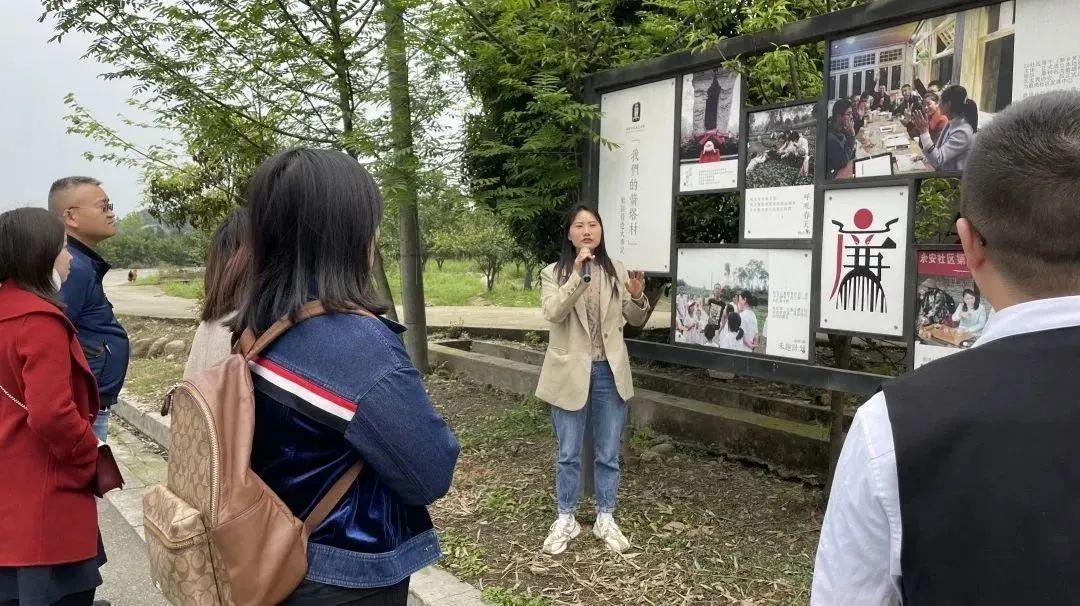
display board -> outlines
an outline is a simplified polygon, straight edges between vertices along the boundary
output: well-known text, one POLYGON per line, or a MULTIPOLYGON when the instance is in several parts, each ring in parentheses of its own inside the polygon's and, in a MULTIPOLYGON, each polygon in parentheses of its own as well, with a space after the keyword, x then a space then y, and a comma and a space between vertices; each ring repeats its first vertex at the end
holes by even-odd
POLYGON ((669 79, 604 94, 601 100, 601 137, 615 146, 602 146, 600 151, 598 208, 605 225, 605 240, 609 254, 634 270, 667 273, 670 268, 672 199, 672 176, 671 160, 674 154, 675 80, 669 79))
POLYGON ((585 172, 585 192, 594 191, 612 233, 608 245, 629 264, 672 275, 675 282, 670 344, 631 341, 631 354, 823 387, 875 390, 882 377, 811 366, 815 331, 908 342, 910 363, 915 367, 973 345, 983 316, 993 316, 955 247, 915 249, 916 193, 925 179, 961 176, 977 133, 1014 101, 1051 90, 1080 89, 1080 37, 1072 32, 1080 21, 1080 0, 910 0, 906 2, 872 3, 815 17, 812 33, 803 22, 749 36, 721 40, 713 50, 671 55, 588 77, 585 97, 602 103, 601 137, 631 141, 614 152, 597 145, 598 169, 585 172), (782 47, 821 42, 827 49, 821 97, 786 104, 744 109, 747 83, 730 68, 747 58, 782 47), (723 226, 708 230, 718 241, 679 245, 675 219, 694 225, 701 217, 675 217, 676 197, 735 190, 741 194, 736 238, 723 226), (648 219, 640 208, 630 217, 630 172, 639 178, 634 192, 646 187, 639 176, 647 169, 651 180, 648 219), (635 119, 635 102, 644 116, 652 103, 669 103, 669 108, 635 119), (655 237, 642 238, 643 222, 656 227, 655 237), (649 151, 649 169, 641 159, 649 151))
POLYGON ((734 189, 738 184, 739 154, 742 107, 742 77, 736 73, 721 67, 685 75, 682 80, 682 93, 680 117, 680 142, 679 155, 681 192, 698 192, 734 189))
POLYGON ((747 162, 745 173, 745 195, 742 231, 743 239, 810 239, 813 235, 814 199, 815 195, 814 180, 818 130, 817 103, 806 103, 748 113, 747 162))
POLYGON ((820 326, 823 330, 840 331, 899 337, 903 335, 910 190, 905 186, 829 190, 825 195, 820 264, 820 326))
POLYGON ((812 260, 810 251, 723 247, 679 249, 675 302, 675 343, 722 349, 743 354, 756 354, 806 360, 813 354, 810 347, 811 283, 812 260))
POLYGON ((944 247, 919 247, 916 252, 917 268, 915 308, 913 367, 918 368, 932 361, 971 347, 981 336, 994 312, 992 306, 984 299, 967 266, 962 248, 958 246, 944 247))

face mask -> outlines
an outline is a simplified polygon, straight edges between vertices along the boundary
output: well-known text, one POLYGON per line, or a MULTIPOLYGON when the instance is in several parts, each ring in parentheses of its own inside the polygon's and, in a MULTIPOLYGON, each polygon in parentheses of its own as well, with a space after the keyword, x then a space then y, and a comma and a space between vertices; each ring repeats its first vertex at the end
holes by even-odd
POLYGON ((53 286, 56 291, 60 290, 62 285, 62 281, 60 273, 54 268, 52 271, 51 280, 53 286))

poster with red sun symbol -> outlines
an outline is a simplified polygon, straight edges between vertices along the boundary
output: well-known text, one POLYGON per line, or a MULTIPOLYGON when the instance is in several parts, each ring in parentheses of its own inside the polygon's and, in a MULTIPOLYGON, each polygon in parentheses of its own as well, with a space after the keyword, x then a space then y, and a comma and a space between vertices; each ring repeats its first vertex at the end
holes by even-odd
POLYGON ((825 197, 821 261, 820 306, 820 329, 899 337, 904 335, 905 290, 909 212, 909 189, 905 186, 882 187, 827 191, 825 197))

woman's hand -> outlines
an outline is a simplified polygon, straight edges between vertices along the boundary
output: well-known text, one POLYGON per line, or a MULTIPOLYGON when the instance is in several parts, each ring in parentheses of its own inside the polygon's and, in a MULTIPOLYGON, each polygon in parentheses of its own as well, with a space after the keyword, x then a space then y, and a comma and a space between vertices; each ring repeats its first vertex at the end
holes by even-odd
POLYGON ((573 264, 573 273, 581 274, 584 263, 592 261, 594 258, 591 248, 583 246, 579 250, 576 258, 573 264))
POLYGON ((644 272, 639 271, 635 272, 628 272, 628 279, 626 283, 626 287, 633 299, 640 299, 643 293, 645 284, 644 279, 644 272))
POLYGON ((928 120, 924 113, 920 111, 916 111, 911 113, 911 122, 915 129, 921 134, 929 134, 928 124, 928 120))

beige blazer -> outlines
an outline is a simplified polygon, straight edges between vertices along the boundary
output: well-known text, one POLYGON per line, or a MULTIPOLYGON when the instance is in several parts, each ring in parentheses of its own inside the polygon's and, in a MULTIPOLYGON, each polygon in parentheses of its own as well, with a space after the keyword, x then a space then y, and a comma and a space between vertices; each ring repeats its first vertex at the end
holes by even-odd
MULTIPOLYGON (((549 342, 535 395, 540 399, 560 408, 573 411, 583 408, 588 398, 592 360, 592 348, 584 294, 588 285, 574 272, 563 285, 558 285, 553 263, 541 271, 541 300, 542 312, 549 325, 549 342)), ((648 300, 644 298, 643 307, 633 302, 625 286, 628 276, 627 271, 619 261, 613 261, 617 276, 614 289, 608 279, 601 280, 601 322, 605 354, 614 376, 619 396, 628 401, 634 394, 629 360, 623 336, 623 326, 628 322, 635 326, 642 326, 647 319, 649 307, 648 300)))

